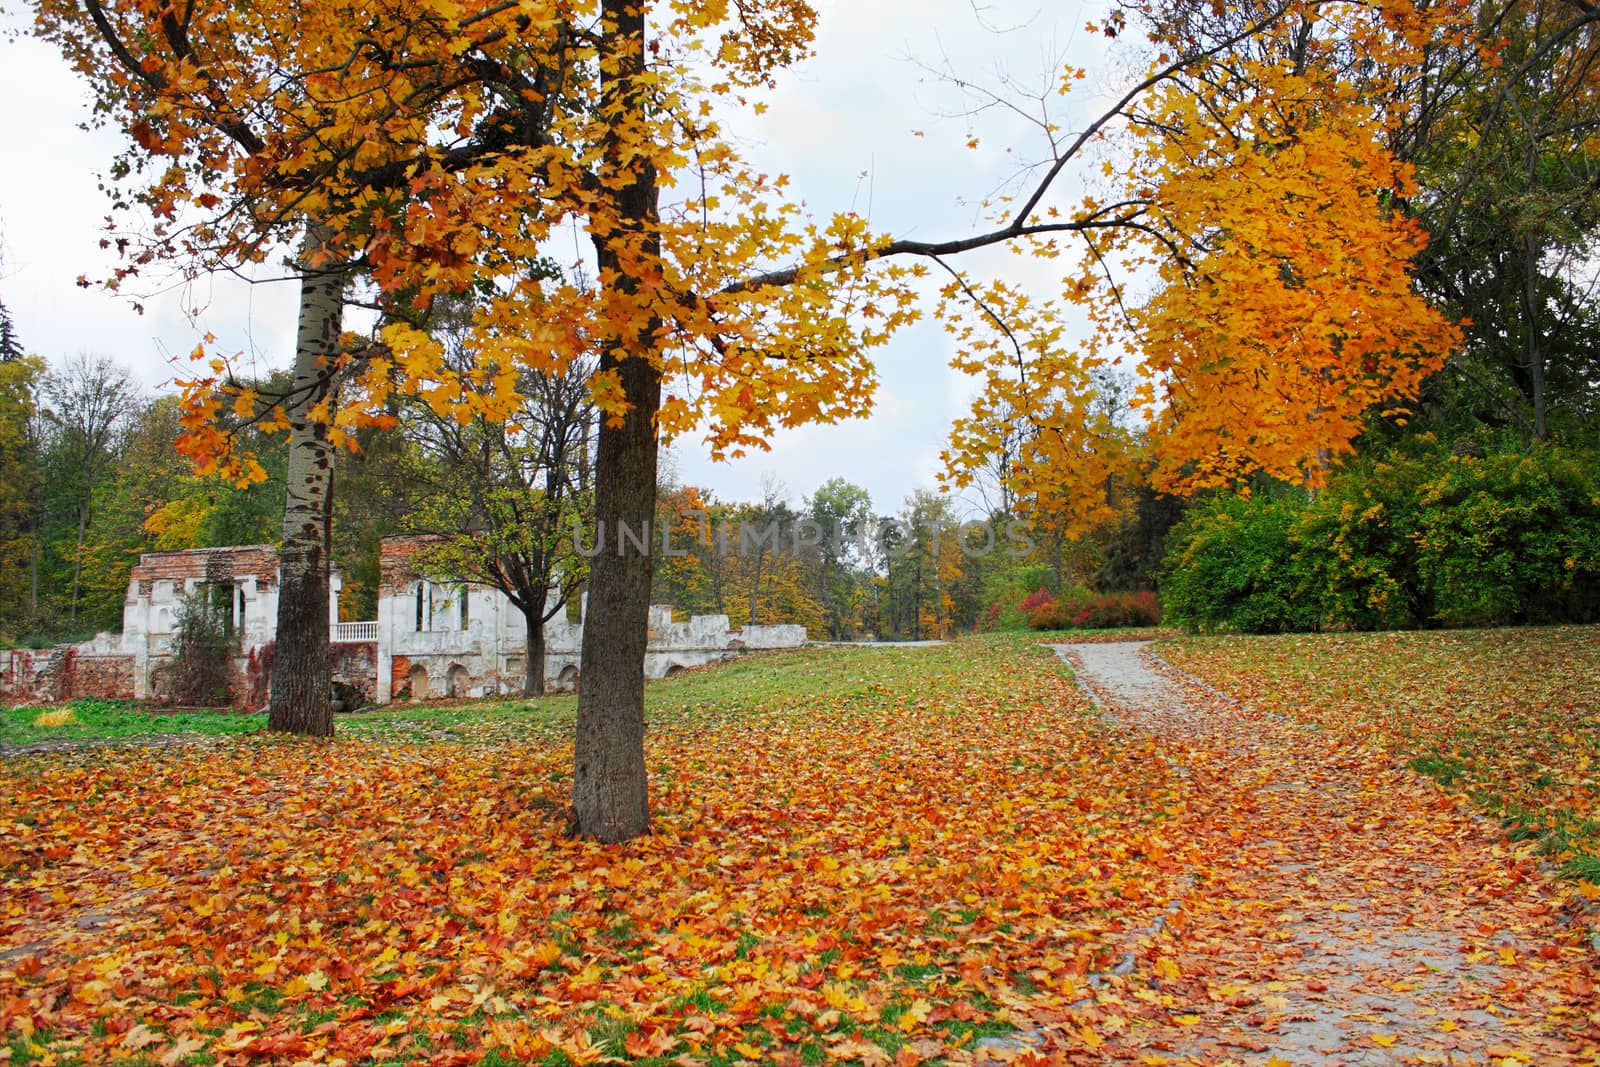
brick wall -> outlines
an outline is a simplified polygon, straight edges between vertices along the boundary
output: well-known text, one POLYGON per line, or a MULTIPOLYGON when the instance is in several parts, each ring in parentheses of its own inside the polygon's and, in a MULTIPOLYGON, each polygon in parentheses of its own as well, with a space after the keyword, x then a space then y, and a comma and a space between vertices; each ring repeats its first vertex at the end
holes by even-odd
POLYGON ((73 663, 65 699, 93 698, 112 699, 133 699, 136 664, 133 655, 116 654, 112 655, 78 655, 73 663))
POLYGON ((359 692, 362 704, 372 704, 375 698, 378 676, 378 647, 376 642, 340 642, 330 645, 332 679, 335 683, 349 686, 359 692))
MULTIPOLYGON (((270 669, 270 652, 263 663, 258 650, 252 650, 250 654, 231 657, 228 664, 227 683, 230 704, 248 711, 261 711, 267 704, 267 673, 270 669)), ((150 677, 148 698, 158 703, 175 704, 171 672, 176 657, 169 655, 153 656, 149 662, 150 677)))
POLYGON ((0 701, 11 704, 56 702, 83 698, 132 699, 134 692, 135 661, 132 655, 96 653, 85 654, 76 646, 67 645, 45 650, 20 650, 0 651, 0 701))
POLYGON ((433 544, 442 539, 434 535, 412 535, 408 536, 392 536, 383 539, 380 546, 380 595, 391 594, 403 590, 417 580, 419 576, 414 569, 414 560, 433 544))
POLYGON ((392 658, 391 675, 391 691, 392 699, 398 700, 411 696, 411 676, 412 662, 407 656, 397 655, 392 658))
POLYGON ((130 573, 130 581, 148 583, 163 580, 180 580, 197 579, 219 581, 231 580, 237 576, 254 576, 263 586, 277 581, 279 565, 278 552, 270 545, 245 546, 144 553, 130 573))

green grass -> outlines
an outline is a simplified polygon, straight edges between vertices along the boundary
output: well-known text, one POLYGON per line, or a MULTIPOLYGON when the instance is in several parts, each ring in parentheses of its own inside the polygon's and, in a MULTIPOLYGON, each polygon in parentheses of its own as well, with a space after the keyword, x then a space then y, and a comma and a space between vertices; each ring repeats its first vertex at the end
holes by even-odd
MULTIPOLYGON (((903 699, 905 688, 940 678, 939 669, 951 670, 936 648, 828 647, 750 653, 724 663, 648 682, 645 695, 646 722, 652 726, 672 725, 676 729, 709 729, 758 716, 779 715, 822 702, 844 702, 857 709, 883 707, 903 699)), ((534 699, 491 698, 440 705, 395 704, 379 711, 337 718, 336 729, 342 736, 387 741, 494 743, 535 738, 549 739, 569 736, 576 714, 577 696, 563 694, 534 699)), ((1033 643, 1030 635, 1016 635, 1012 640, 1024 644, 1033 643)))
MULTIPOLYGON (((941 662, 930 648, 808 648, 745 654, 730 662, 650 682, 645 692, 648 722, 711 726, 753 714, 779 712, 819 700, 846 700, 863 707, 881 706, 896 698, 896 691, 925 677, 928 666, 941 662)), ((344 737, 388 741, 492 743, 502 741, 567 735, 576 716, 577 698, 569 693, 534 699, 491 698, 445 704, 393 704, 376 711, 335 717, 335 730, 344 737)), ((128 701, 82 700, 57 707, 24 707, 0 711, 0 746, 15 747, 53 740, 119 740, 171 734, 230 735, 265 729, 266 714, 229 711, 166 711, 153 704, 128 701), (53 727, 33 725, 42 711, 71 709, 75 722, 53 727)), ((1034 634, 998 637, 1030 644, 1034 634)))
POLYGON ((12 747, 59 739, 123 739, 147 736, 193 733, 215 735, 243 733, 264 728, 267 716, 226 711, 162 711, 157 706, 124 701, 85 699, 54 707, 23 707, 0 710, 0 746, 12 747), (42 712, 70 710, 75 721, 61 726, 34 726, 35 720, 42 712))

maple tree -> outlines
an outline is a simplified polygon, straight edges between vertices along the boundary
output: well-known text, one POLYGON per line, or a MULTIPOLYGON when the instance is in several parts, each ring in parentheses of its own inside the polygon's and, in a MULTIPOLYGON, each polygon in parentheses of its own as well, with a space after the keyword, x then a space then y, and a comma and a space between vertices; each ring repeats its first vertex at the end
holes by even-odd
MULTIPOLYGON (((1326 4, 1242 5, 1217 19, 1193 4, 1141 8, 1157 48, 1201 55, 1130 103, 1122 136, 1127 166, 1106 162, 1103 170, 1135 222, 1091 231, 1078 271, 1064 280, 1065 306, 996 284, 978 286, 959 276, 945 291, 951 327, 967 353, 957 364, 985 376, 986 390, 953 435, 951 458, 956 482, 965 485, 996 441, 995 416, 1017 411, 1034 429, 1007 475, 1021 497, 1045 514, 1052 495, 1083 508, 1096 500, 1088 486, 1128 472, 1134 457, 1093 409, 1089 377, 1116 352, 1130 353, 1145 378, 1138 400, 1155 411, 1151 437, 1156 487, 1187 490, 1238 483, 1253 472, 1316 484, 1333 456, 1350 451, 1368 410, 1410 400, 1458 342, 1456 328, 1415 291, 1410 277, 1427 236, 1400 206, 1415 190, 1413 171, 1388 148, 1389 132, 1406 119, 1405 80, 1435 39, 1458 40, 1467 32, 1457 9, 1326 4), (1085 341, 1069 343, 1067 305, 1086 313, 1091 329, 1085 341), (1143 270, 1158 279, 1155 292, 1141 303, 1126 282, 1143 270)), ((1094 525, 1094 515, 1069 523, 1076 530, 1094 525)))
POLYGON ((1235 482, 1253 471, 1318 485, 1332 456, 1350 451, 1370 408, 1409 400, 1458 342, 1457 330, 1412 287, 1409 274, 1427 236, 1395 203, 1416 191, 1412 171, 1389 152, 1384 136, 1404 106, 1385 106, 1434 37, 1459 32, 1459 24, 1426 9, 1386 8, 1381 12, 1330 6, 1284 19, 1248 53, 1207 67, 1205 82, 1181 77, 1163 88, 1135 123, 1146 135, 1139 177, 1155 189, 1173 241, 1185 240, 1183 259, 1162 262, 1164 287, 1137 314, 1149 372, 1165 393, 1156 484, 1201 487, 1235 482))
MULTIPOLYGON (((784 196, 783 184, 740 161, 715 122, 716 100, 752 102, 777 71, 810 49, 816 13, 796 0, 686 6, 614 0, 578 7, 441 0, 349 20, 332 5, 261 3, 246 11, 136 2, 110 9, 41 0, 39 24, 101 89, 103 111, 128 132, 127 178, 156 219, 152 242, 132 248, 129 272, 164 254, 202 266, 266 256, 273 243, 303 233, 301 331, 291 395, 273 399, 230 383, 224 366, 189 383, 189 450, 205 465, 248 478, 251 458, 231 452, 217 416, 228 405, 292 431, 277 672, 295 679, 273 690, 274 724, 321 733, 332 728, 316 685, 321 626, 309 618, 325 568, 331 451, 364 423, 384 424, 393 392, 415 393, 452 418, 509 418, 521 370, 558 372, 584 353, 597 359, 591 392, 603 415, 595 469, 596 522, 620 549, 595 563, 590 591, 572 793, 580 831, 613 842, 649 827, 641 691, 652 556, 615 532, 644 529, 655 514, 657 443, 685 431, 703 433, 714 456, 760 446, 771 429, 864 412, 873 380, 868 352, 911 318, 918 264, 1005 242, 1056 257, 1070 238, 1086 238, 1094 264, 1119 255, 1137 265, 1136 242, 1152 236, 1181 268, 1279 270, 1280 254, 1250 257, 1245 240, 1201 246, 1218 225, 1216 197, 1231 169, 1300 184, 1275 202, 1347 189, 1318 219, 1334 249, 1341 226, 1391 251, 1326 299, 1390 326, 1328 330, 1306 319, 1303 364, 1369 396, 1404 390, 1430 356, 1364 376, 1386 342, 1420 353, 1447 331, 1411 302, 1404 268, 1415 233, 1380 209, 1379 194, 1402 181, 1336 80, 1279 74, 1266 62, 1236 72, 1240 84, 1267 81, 1229 106, 1241 122, 1305 96, 1318 121, 1294 130, 1279 155, 1247 151, 1217 164, 1211 182, 1177 169, 1175 157, 1152 150, 1138 164, 1157 189, 1064 204, 1056 188, 1106 132, 1143 118, 1199 116, 1192 92, 1232 47, 1323 12, 1323 4, 1290 5, 1218 41, 1176 50, 1071 140, 1057 140, 1025 196, 1001 205, 990 228, 940 241, 891 239, 850 213, 810 222, 784 196), (434 301, 471 289, 491 295, 472 317, 469 371, 453 371, 425 327, 434 301), (386 315, 377 344, 352 346, 339 338, 340 294, 357 273, 369 280, 386 315), (599 276, 588 288, 538 268, 551 236, 572 225, 589 235, 599 276), (304 636, 305 652, 285 657, 284 634, 304 636)), ((1036 438, 1033 484, 1098 458, 1085 436, 1100 429, 1076 399, 1091 361, 1061 351, 1058 313, 1030 310, 1018 289, 954 276, 944 304, 1030 338, 1024 345, 969 345, 963 364, 979 371, 1019 361, 1042 380, 1038 390, 1004 396, 1018 411, 1056 427, 1036 438)), ((1166 347, 1168 381, 1190 380, 1180 316, 1191 312, 1221 328, 1232 306, 1213 285, 1211 305, 1183 310, 1176 289, 1145 314, 1166 347)), ((1422 22, 1408 7, 1368 17, 1384 42, 1422 22)), ((1276 464, 1304 462, 1304 433, 1286 433, 1276 464)), ((1102 310, 1109 298, 1081 273, 1068 288, 1102 310)), ((1231 360, 1275 366, 1233 323, 1241 342, 1231 360)), ((1341 426, 1347 407, 1322 396, 1314 423, 1341 426)), ((1307 294, 1344 269, 1299 271, 1307 294)), ((1194 144, 1222 144, 1223 133, 1195 119, 1194 144)), ((1233 381, 1193 379, 1199 395, 1233 381)), ((1289 312, 1317 315, 1310 294, 1289 312)))

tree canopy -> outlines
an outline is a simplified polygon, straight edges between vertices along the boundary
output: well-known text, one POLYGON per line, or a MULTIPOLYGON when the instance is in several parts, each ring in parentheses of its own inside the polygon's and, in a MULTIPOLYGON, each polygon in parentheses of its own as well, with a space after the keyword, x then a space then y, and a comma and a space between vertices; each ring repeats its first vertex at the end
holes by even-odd
MULTIPOLYGON (((817 13, 801 0, 711 3, 443 0, 363 8, 269 0, 248 7, 38 0, 39 24, 96 86, 100 114, 128 134, 117 187, 151 220, 113 284, 162 257, 203 269, 265 258, 306 234, 300 267, 308 286, 327 277, 315 315, 302 303, 302 358, 289 396, 268 397, 231 377, 225 359, 206 352, 185 397, 186 448, 203 465, 247 480, 261 473, 226 428, 228 410, 272 428, 318 426, 334 446, 394 424, 391 397, 410 394, 457 423, 514 421, 525 374, 558 375, 591 358, 590 395, 602 417, 595 463, 595 523, 638 528, 654 519, 658 443, 694 431, 716 457, 763 446, 774 429, 864 413, 875 383, 870 351, 917 315, 915 278, 933 264, 948 277, 939 307, 984 389, 951 445, 952 477, 960 485, 998 448, 1014 449, 1007 494, 1037 515, 1057 514, 1064 539, 1123 514, 1117 490, 1141 459, 1137 437, 1095 404, 1094 376, 1122 351, 1142 366, 1158 486, 1189 488, 1236 483, 1258 472, 1318 484, 1330 459, 1350 449, 1370 410, 1398 411, 1458 344, 1458 329, 1411 284, 1426 234, 1404 206, 1417 192, 1414 167, 1395 148, 1417 105, 1412 91, 1434 48, 1465 48, 1476 32, 1473 11, 1453 5, 1139 3, 1097 27, 1115 38, 1144 23, 1148 68, 1104 111, 1069 136, 1044 113, 1038 129, 1048 155, 1016 196, 994 201, 985 225, 928 241, 875 233, 857 213, 810 216, 787 195, 786 182, 745 161, 716 118, 730 104, 760 111, 764 89, 813 46, 817 13), (955 257, 996 244, 1063 265, 1059 290, 1041 299, 1019 284, 969 273, 955 257), (383 318, 374 341, 339 340, 335 283, 358 278, 383 318), (428 326, 437 302, 472 293, 475 308, 454 361, 428 326), (546 269, 554 241, 585 234, 594 258, 546 269), (1067 322, 1086 315, 1091 335, 1074 344, 1067 322)), ((622 550, 594 565, 573 791, 581 830, 611 841, 647 827, 640 664, 653 562, 647 550, 622 550)), ((1068 93, 1085 72, 1067 68, 1056 88, 1068 93)), ((934 622, 949 594, 935 581, 934 622)))

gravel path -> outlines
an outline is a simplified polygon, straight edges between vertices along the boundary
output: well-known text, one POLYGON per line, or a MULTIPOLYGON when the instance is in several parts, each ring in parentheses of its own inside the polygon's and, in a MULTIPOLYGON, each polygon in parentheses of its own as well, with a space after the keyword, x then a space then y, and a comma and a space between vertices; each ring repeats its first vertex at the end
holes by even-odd
POLYGON ((1141 947, 1142 995, 1169 996, 1171 1025, 1133 1034, 1139 1045, 1171 1050, 1145 1063, 1264 1064, 1571 1064, 1600 1062, 1589 1037, 1597 1004, 1578 967, 1581 939, 1558 921, 1549 884, 1462 803, 1368 750, 1284 719, 1258 714, 1196 684, 1157 659, 1143 642, 1055 646, 1115 723, 1160 737, 1206 807, 1194 884, 1163 933, 1141 947))

